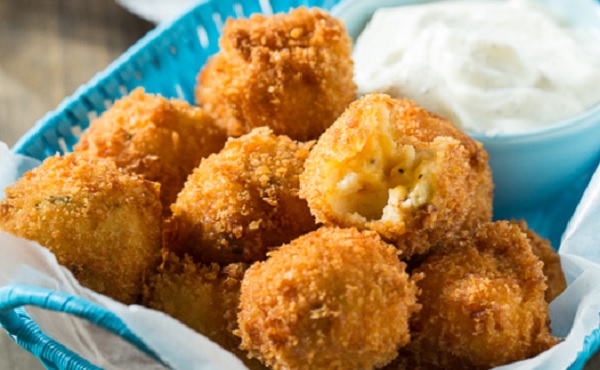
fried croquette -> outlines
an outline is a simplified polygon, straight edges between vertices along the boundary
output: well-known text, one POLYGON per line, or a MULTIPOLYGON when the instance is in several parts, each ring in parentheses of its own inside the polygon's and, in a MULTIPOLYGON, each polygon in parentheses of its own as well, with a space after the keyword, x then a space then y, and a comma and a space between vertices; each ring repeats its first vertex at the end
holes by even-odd
POLYGON ((449 122, 431 114, 409 100, 396 100, 382 94, 370 94, 353 103, 344 113, 320 138, 307 159, 300 182, 300 196, 308 201, 311 210, 318 221, 326 224, 378 231, 385 240, 396 245, 403 253, 404 258, 427 252, 432 246, 464 228, 470 228, 480 222, 490 221, 492 214, 492 193, 493 187, 487 154, 482 145, 454 127, 449 122))
POLYGON ((119 100, 98 118, 91 122, 90 126, 83 134, 78 144, 74 146, 75 151, 90 157, 109 158, 115 161, 116 165, 130 173, 142 175, 148 180, 161 183, 161 199, 164 211, 168 212, 170 206, 175 200, 187 177, 200 162, 202 158, 220 150, 226 141, 225 132, 217 127, 211 117, 201 109, 174 99, 168 100, 158 95, 146 94, 142 88, 138 88, 129 95, 119 100))
POLYGON ((256 127, 270 126, 277 135, 287 135, 296 140, 305 141, 318 138, 356 97, 356 86, 353 80, 353 63, 351 57, 352 42, 341 22, 322 10, 299 8, 284 14, 266 16, 255 14, 249 19, 227 20, 220 41, 220 52, 208 61, 198 77, 198 84, 195 91, 196 103, 212 114, 220 126, 227 130, 229 136, 241 136, 256 127))
POLYGON ((410 359, 420 366, 445 369, 485 369, 532 357, 549 348, 558 341, 550 335, 548 303, 544 299, 546 285, 540 260, 533 253, 528 239, 518 226, 504 220, 492 223, 485 223, 473 232, 451 241, 443 253, 432 254, 414 273, 423 275, 417 284, 421 291, 419 299, 422 309, 414 318, 411 324, 413 339, 408 348, 414 356, 410 359))
POLYGON ((547 279, 547 285, 548 287, 545 293, 546 302, 551 302, 566 289, 567 285, 565 276, 560 261, 560 256, 552 247, 549 240, 542 238, 533 230, 527 227, 527 223, 523 220, 519 221, 514 221, 527 236, 531 244, 533 253, 540 258, 543 263, 543 272, 547 279))
POLYGON ((397 251, 393 246, 385 244, 375 232, 325 227, 305 235, 270 253, 267 261, 256 263, 247 271, 242 283, 238 321, 242 347, 273 369, 373 369, 387 364, 396 357, 398 349, 409 342, 408 319, 420 307, 416 302, 417 288, 405 271, 405 264, 398 259, 397 251))
POLYGON ((176 202, 172 207, 172 216, 165 226, 166 244, 180 255, 189 253, 198 261, 226 264, 236 262, 252 262, 264 259, 269 248, 276 247, 316 228, 315 222, 305 201, 298 197, 299 177, 312 143, 298 143, 285 136, 275 136, 269 128, 263 127, 239 138, 229 140, 222 151, 203 160, 187 181, 176 202))
POLYGON ((47 158, 39 167, 27 173, 11 187, 6 189, 6 196, 0 203, 0 229, 24 238, 39 242, 55 254, 59 263, 68 268, 82 285, 127 304, 137 303, 141 297, 144 280, 156 268, 160 261, 161 235, 161 207, 158 184, 146 180, 139 176, 127 174, 117 168, 112 161, 101 159, 84 159, 75 154, 68 154, 63 157, 57 156, 47 158))
POLYGON ((189 256, 181 258, 172 253, 165 253, 165 257, 156 275, 152 277, 144 292, 144 306, 164 312, 185 324, 192 329, 206 336, 224 348, 234 353, 252 369, 258 369, 263 368, 257 360, 248 359, 245 353, 239 349, 240 339, 232 333, 237 328, 237 315, 241 281, 248 266, 240 262, 222 267, 215 263, 207 265, 194 263, 189 256))

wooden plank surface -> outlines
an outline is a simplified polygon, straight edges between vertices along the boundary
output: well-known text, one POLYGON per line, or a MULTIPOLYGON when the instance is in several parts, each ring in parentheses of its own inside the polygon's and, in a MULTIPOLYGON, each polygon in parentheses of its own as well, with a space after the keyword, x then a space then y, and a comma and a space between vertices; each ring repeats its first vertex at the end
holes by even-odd
POLYGON ((150 23, 143 21, 116 5, 115 0, 0 0, 0 140, 11 145, 43 115, 54 108, 67 96, 73 93, 78 86, 89 80, 153 27, 150 23))
MULTIPOLYGON (((54 109, 63 98, 73 93, 79 85, 86 82, 96 73, 103 69, 120 54, 154 26, 135 17, 116 5, 113 0, 0 0, 0 140, 12 146, 20 136, 48 111, 54 109)), ((11 341, 4 331, 0 330, 0 369, 44 369, 37 360, 11 341)), ((587 364, 586 369, 600 369, 600 356, 596 356, 587 364)))

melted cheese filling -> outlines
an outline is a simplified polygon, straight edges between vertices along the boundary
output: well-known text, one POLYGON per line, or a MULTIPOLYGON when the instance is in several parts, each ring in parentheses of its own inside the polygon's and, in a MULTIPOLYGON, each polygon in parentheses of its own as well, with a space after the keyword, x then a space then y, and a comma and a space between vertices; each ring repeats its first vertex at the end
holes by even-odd
POLYGON ((417 150, 411 145, 399 145, 392 138, 389 131, 389 122, 382 120, 378 131, 368 142, 360 153, 343 164, 342 176, 336 184, 336 188, 331 201, 334 212, 342 216, 350 214, 361 217, 365 221, 380 220, 384 221, 399 222, 403 221, 408 213, 422 205, 428 203, 432 196, 432 189, 431 184, 434 180, 432 166, 435 153, 430 150, 417 150))

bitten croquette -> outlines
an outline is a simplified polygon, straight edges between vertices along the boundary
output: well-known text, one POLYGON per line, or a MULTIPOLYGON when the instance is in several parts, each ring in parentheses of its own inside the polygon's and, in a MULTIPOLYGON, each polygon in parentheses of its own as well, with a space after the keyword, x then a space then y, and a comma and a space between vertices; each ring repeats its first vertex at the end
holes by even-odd
POLYGON ((145 278, 151 274, 160 261, 161 239, 161 207, 158 184, 145 180, 141 176, 127 174, 117 168, 112 161, 101 159, 84 159, 75 154, 68 154, 63 157, 57 156, 49 157, 37 168, 27 173, 11 187, 6 189, 6 196, 0 203, 0 230, 38 242, 56 255, 58 262, 68 268, 82 285, 127 304, 139 303, 145 278))
POLYGON ((431 114, 410 101, 393 99, 386 95, 373 93, 363 97, 351 105, 337 121, 320 137, 305 164, 305 172, 301 175, 300 196, 307 201, 318 222, 343 227, 353 227, 377 231, 387 241, 397 246, 402 252, 402 258, 409 258, 416 254, 424 254, 437 244, 462 229, 470 228, 481 222, 490 221, 492 214, 492 191, 493 187, 487 154, 481 145, 444 120, 431 114))
POLYGON ((248 19, 227 19, 220 42, 220 51, 208 61, 198 77, 198 84, 195 91, 196 103, 212 115, 229 136, 240 136, 259 126, 270 126, 275 134, 288 136, 295 140, 306 141, 318 138, 356 97, 356 86, 353 80, 353 63, 351 57, 352 42, 341 22, 320 9, 309 9, 301 7, 284 14, 269 16, 254 14, 248 19))
POLYGON ((198 261, 226 264, 236 262, 252 262, 264 259, 269 248, 276 247, 316 228, 315 222, 305 201, 298 197, 299 176, 303 169, 303 164, 313 143, 298 143, 285 136, 275 136, 269 128, 263 127, 241 137, 229 140, 222 151, 206 158, 188 179, 172 208, 172 216, 165 226, 165 245, 180 255, 190 254, 198 261))
POLYGON ((215 125, 213 119, 200 108, 191 106, 186 102, 173 99, 168 100, 159 95, 147 94, 142 88, 138 88, 118 101, 98 118, 92 121, 89 128, 84 132, 79 142, 74 148, 75 152, 94 158, 107 158, 113 160, 117 166, 130 173, 142 175, 148 180, 161 183, 161 199, 164 211, 168 212, 170 206, 175 200, 187 177, 199 163, 201 159, 220 150, 226 141, 225 132, 215 125))
POLYGON ((417 289, 405 270, 405 264, 398 259, 397 251, 393 246, 385 244, 375 232, 324 227, 294 240, 271 253, 266 261, 256 263, 247 271, 242 283, 238 320, 243 349, 274 369, 373 369, 387 364, 397 356, 398 349, 410 341, 408 322, 411 315, 419 309, 416 299, 417 289))

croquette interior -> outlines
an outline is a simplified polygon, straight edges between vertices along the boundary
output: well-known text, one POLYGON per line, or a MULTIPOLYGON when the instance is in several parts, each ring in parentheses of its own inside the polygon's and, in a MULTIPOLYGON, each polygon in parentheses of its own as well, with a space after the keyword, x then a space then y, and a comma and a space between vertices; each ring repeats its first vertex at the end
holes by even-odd
POLYGON ((335 191, 331 193, 329 201, 334 211, 340 216, 360 217, 362 222, 376 220, 402 222, 412 210, 430 201, 434 188, 432 184, 435 180, 435 150, 422 145, 400 144, 394 140, 395 136, 391 131, 390 114, 388 110, 382 110, 376 122, 377 128, 364 147, 344 164, 341 171, 329 171, 336 178, 330 179, 335 185, 335 191))

